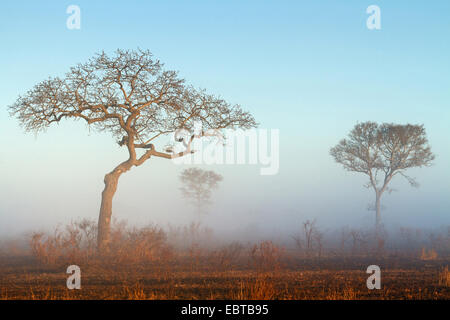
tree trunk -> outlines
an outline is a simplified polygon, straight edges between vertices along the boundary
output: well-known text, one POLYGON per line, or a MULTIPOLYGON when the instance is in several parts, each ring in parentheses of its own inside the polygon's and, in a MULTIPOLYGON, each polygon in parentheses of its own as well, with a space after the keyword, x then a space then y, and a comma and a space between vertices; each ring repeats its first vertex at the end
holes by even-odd
POLYGON ((377 239, 379 239, 381 228, 381 193, 377 192, 376 195, 376 233, 377 239))
POLYGON ((105 175, 104 184, 105 182, 105 187, 102 193, 102 198, 99 216, 98 225, 97 243, 99 251, 103 252, 107 250, 110 239, 110 227, 112 211, 112 203, 113 197, 117 189, 118 181, 121 174, 121 170, 115 170, 105 175))

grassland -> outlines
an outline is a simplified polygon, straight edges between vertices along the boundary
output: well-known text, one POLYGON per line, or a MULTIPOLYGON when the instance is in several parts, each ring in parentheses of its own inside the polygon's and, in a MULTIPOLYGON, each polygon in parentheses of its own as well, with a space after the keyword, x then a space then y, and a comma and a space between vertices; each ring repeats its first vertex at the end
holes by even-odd
POLYGON ((283 299, 331 299, 450 299, 448 257, 440 251, 422 249, 408 252, 388 251, 371 251, 365 252, 352 250, 340 252, 321 247, 320 254, 316 251, 302 251, 294 247, 283 247, 270 241, 264 241, 253 244, 242 244, 235 242, 210 247, 198 236, 193 236, 193 227, 166 232, 156 227, 135 230, 116 227, 110 252, 101 256, 95 250, 94 224, 80 222, 52 234, 33 234, 27 246, 18 248, 10 244, 8 248, 4 246, 0 256, 0 299, 201 299, 253 299, 258 300, 283 299), (69 290, 66 286, 66 268, 74 263, 81 268, 81 290, 69 290), (373 263, 381 267, 381 290, 369 290, 366 285, 367 277, 366 268, 373 263))

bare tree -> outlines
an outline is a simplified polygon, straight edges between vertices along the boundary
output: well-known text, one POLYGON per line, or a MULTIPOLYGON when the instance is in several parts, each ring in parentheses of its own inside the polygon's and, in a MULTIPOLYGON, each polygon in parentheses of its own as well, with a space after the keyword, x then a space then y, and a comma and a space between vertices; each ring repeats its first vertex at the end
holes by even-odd
POLYGON ((380 231, 381 223, 381 197, 385 191, 392 191, 388 186, 390 182, 395 176, 400 175, 407 179, 410 184, 417 187, 418 185, 415 179, 405 174, 406 169, 415 167, 430 166, 435 157, 431 151, 423 125, 401 125, 386 123, 380 125, 373 122, 366 122, 357 124, 346 139, 341 140, 338 145, 332 148, 329 152, 336 162, 342 164, 346 170, 365 174, 369 177, 369 181, 366 187, 372 187, 375 192, 376 198, 375 206, 376 216, 376 227, 377 235, 380 231))
POLYGON ((352 240, 352 254, 356 254, 359 250, 360 253, 367 253, 367 246, 368 242, 367 237, 368 239, 368 234, 362 230, 352 229, 351 229, 349 233, 350 236, 352 240))
POLYGON ((182 183, 182 187, 180 189, 184 197, 188 199, 196 208, 199 214, 203 214, 206 213, 206 208, 211 204, 211 200, 212 190, 217 189, 219 182, 223 179, 221 175, 218 174, 213 171, 208 171, 197 168, 190 168, 185 170, 181 173, 180 178, 182 183))
POLYGON ((306 249, 308 253, 310 253, 312 249, 314 235, 316 231, 316 221, 315 219, 311 221, 309 220, 308 220, 305 222, 303 222, 303 228, 305 239, 306 245, 306 249))
POLYGON ((319 239, 320 252, 322 249, 322 245, 323 235, 316 226, 316 220, 310 220, 308 219, 302 223, 302 233, 297 236, 292 236, 298 248, 302 250, 304 249, 307 255, 309 255, 312 253, 314 242, 319 239))
POLYGON ((171 159, 184 156, 191 153, 191 143, 196 138, 201 138, 207 130, 219 130, 227 128, 239 128, 248 129, 256 126, 255 120, 248 112, 242 111, 239 105, 231 105, 222 99, 186 85, 184 80, 178 77, 177 72, 164 70, 160 61, 154 59, 148 50, 118 50, 111 57, 103 52, 96 55, 85 63, 76 65, 62 78, 56 77, 40 82, 24 95, 19 97, 14 104, 9 107, 11 115, 17 117, 25 130, 37 132, 44 130, 51 125, 66 119, 82 120, 100 132, 108 131, 117 139, 120 146, 125 146, 130 157, 105 175, 98 226, 98 249, 106 248, 109 242, 110 224, 112 212, 112 200, 117 188, 119 177, 134 166, 139 166, 152 157, 171 159), (191 132, 195 121, 201 122, 203 131, 190 137, 186 143, 186 148, 183 152, 158 151, 153 143, 182 127, 191 132))

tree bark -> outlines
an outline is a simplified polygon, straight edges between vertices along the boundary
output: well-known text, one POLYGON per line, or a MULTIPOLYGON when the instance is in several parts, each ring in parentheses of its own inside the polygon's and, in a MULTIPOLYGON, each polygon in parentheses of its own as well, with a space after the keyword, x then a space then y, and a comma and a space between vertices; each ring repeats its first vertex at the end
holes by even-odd
POLYGON ((381 194, 382 193, 378 192, 376 194, 376 234, 378 240, 379 238, 381 226, 381 194))
POLYGON ((99 251, 103 252, 107 250, 110 239, 110 228, 112 212, 112 203, 113 197, 117 189, 118 181, 121 174, 120 170, 115 170, 105 175, 104 181, 105 185, 104 189, 102 193, 102 197, 100 210, 98 224, 98 230, 97 243, 99 251))

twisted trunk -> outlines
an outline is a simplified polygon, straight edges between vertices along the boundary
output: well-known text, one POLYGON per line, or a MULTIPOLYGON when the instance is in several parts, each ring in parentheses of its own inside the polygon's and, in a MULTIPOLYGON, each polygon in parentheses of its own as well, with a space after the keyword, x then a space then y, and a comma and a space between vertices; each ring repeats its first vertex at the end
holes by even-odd
POLYGON ((104 189, 102 193, 102 197, 100 210, 98 224, 98 229, 97 242, 98 248, 100 252, 104 252, 108 247, 110 239, 110 228, 112 212, 112 202, 114 195, 116 192, 119 178, 122 172, 116 168, 115 170, 105 175, 104 181, 105 185, 104 189))
POLYGON ((109 173, 105 175, 104 181, 105 185, 102 195, 98 224, 97 237, 98 252, 102 253, 108 250, 108 245, 110 241, 110 233, 112 210, 112 201, 117 189, 119 179, 122 174, 130 170, 133 165, 136 165, 136 154, 134 144, 134 133, 129 126, 133 118, 130 116, 127 120, 127 127, 126 127, 128 135, 122 139, 126 143, 129 154, 129 159, 120 164, 109 173))

